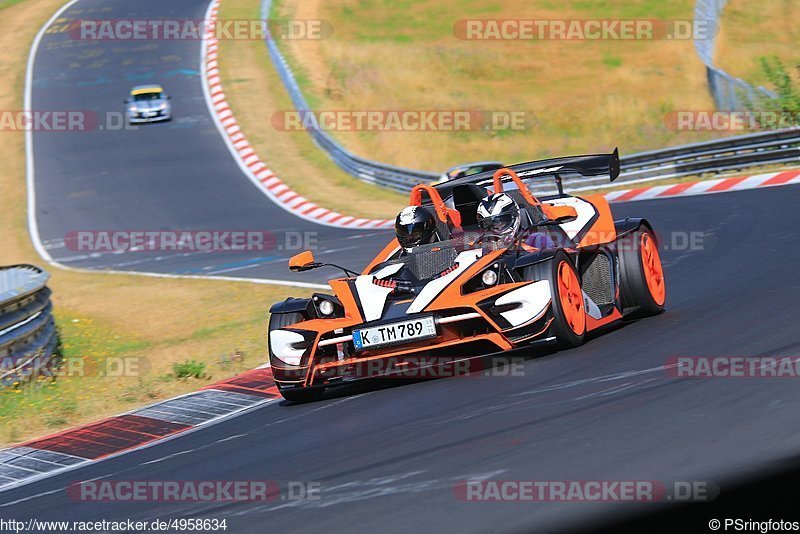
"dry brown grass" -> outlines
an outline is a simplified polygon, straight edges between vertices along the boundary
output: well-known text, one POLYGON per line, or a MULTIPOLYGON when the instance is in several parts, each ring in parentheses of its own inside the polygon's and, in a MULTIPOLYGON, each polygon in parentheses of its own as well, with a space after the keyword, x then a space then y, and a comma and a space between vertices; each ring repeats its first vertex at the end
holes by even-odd
POLYGON ((498 159, 513 162, 547 156, 605 151, 619 144, 623 153, 702 140, 710 135, 671 131, 664 125, 664 115, 671 110, 713 109, 702 66, 690 41, 464 41, 453 37, 453 22, 468 18, 531 18, 544 19, 639 18, 692 19, 693 0, 666 2, 615 0, 603 2, 504 0, 489 3, 469 0, 445 0, 433 2, 366 0, 344 0, 336 3, 317 0, 283 0, 277 8, 280 18, 323 19, 334 25, 334 35, 327 40, 283 41, 279 44, 299 69, 306 93, 316 109, 427 109, 516 110, 529 112, 534 118, 525 131, 515 132, 421 133, 337 132, 335 136, 354 152, 394 164, 437 171, 463 160, 498 159))
POLYGON ((746 0, 730 0, 726 5, 721 22, 721 32, 717 42, 716 57, 717 64, 731 74, 756 85, 768 83, 758 61, 759 57, 776 55, 797 76, 797 68, 800 64, 800 27, 797 22, 800 18, 800 3, 795 0, 762 0, 758 2, 750 2, 746 0))
MULTIPOLYGON (((110 357, 141 358, 150 371, 142 377, 108 378, 94 376, 61 378, 49 386, 29 387, 0 393, 0 445, 16 442, 134 408, 198 388, 208 382, 195 380, 182 381, 169 379, 173 363, 192 359, 206 363, 209 379, 221 379, 264 362, 266 352, 266 317, 269 304, 290 294, 304 294, 308 291, 283 287, 208 281, 155 279, 137 276, 77 273, 50 268, 56 319, 63 334, 64 348, 67 356, 95 360, 110 357), (237 369, 219 365, 220 356, 238 349, 245 351, 246 359, 237 369)), ((24 137, 23 133, 1 132, 0 155, 4 170, 0 173, 0 264, 28 262, 41 265, 42 261, 33 250, 26 230, 24 137)), ((21 109, 27 54, 35 33, 64 0, 26 0, 0 11, 0 72, 5 88, 0 94, 0 110, 21 109)))
MULTIPOLYGON (((394 217, 406 200, 406 196, 369 185, 345 173, 328 158, 313 142, 306 132, 283 132, 272 127, 271 118, 276 111, 293 109, 291 101, 269 59, 263 41, 229 40, 221 42, 219 50, 221 75, 226 96, 240 126, 255 150, 277 175, 303 196, 326 208, 336 210, 348 215, 381 218, 394 217)), ((258 19, 260 6, 258 0, 224 0, 218 16, 222 19, 258 19)))

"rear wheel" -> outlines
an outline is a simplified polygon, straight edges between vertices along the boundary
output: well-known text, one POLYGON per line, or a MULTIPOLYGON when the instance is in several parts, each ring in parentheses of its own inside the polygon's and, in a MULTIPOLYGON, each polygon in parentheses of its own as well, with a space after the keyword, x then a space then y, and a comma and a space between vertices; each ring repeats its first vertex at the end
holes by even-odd
POLYGON ((638 314, 646 316, 655 315, 663 311, 666 297, 665 277, 658 250, 657 242, 651 230, 641 225, 637 230, 621 239, 619 243, 619 253, 622 303, 624 308, 638 307, 638 314))
MULTIPOLYGON (((287 400, 291 402, 309 402, 319 400, 324 394, 324 388, 318 388, 311 389, 307 388, 295 388, 283 389, 279 384, 278 388, 282 396, 287 400)), ((270 315, 269 324, 268 328, 270 333, 274 330, 295 324, 304 320, 303 314, 297 313, 275 313, 270 315)), ((274 356, 271 349, 271 345, 268 343, 270 355, 272 360, 274 356)))
POLYGON ((526 267, 524 271, 524 279, 529 280, 548 280, 550 284, 553 317, 552 330, 556 337, 559 346, 566 348, 578 346, 584 342, 586 330, 586 316, 582 289, 576 272, 568 257, 563 252, 559 252, 551 260, 526 267))

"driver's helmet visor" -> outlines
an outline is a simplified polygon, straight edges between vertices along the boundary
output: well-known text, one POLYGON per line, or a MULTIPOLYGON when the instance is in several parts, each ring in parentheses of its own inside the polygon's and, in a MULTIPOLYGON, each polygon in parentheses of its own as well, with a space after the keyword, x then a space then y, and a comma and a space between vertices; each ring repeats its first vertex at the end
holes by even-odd
POLYGON ((504 214, 499 214, 491 217, 481 218, 479 221, 479 225, 482 230, 487 233, 502 235, 511 231, 515 228, 517 216, 513 213, 506 213, 504 214))
POLYGON ((422 244, 425 239, 427 239, 425 225, 424 223, 418 222, 409 224, 396 226, 396 232, 398 241, 403 248, 408 248, 422 244))

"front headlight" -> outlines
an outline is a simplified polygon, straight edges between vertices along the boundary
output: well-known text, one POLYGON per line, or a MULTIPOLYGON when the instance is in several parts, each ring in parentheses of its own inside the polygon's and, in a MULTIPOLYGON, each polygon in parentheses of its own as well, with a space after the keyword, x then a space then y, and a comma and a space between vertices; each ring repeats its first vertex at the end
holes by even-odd
POLYGON ((481 277, 482 281, 485 286, 494 286, 498 280, 498 276, 497 272, 493 269, 488 269, 484 271, 481 277))
POLYGON ((167 109, 167 103, 162 103, 159 107, 160 110, 164 110, 167 109))
POLYGON ((502 262, 496 262, 488 266, 482 271, 476 274, 462 286, 462 294, 466 295, 474 292, 494 287, 503 284, 512 283, 516 281, 522 281, 515 273, 509 270, 505 264, 502 262))
POLYGON ((321 314, 325 316, 330 316, 335 312, 335 307, 332 301, 324 300, 319 303, 319 309, 321 314))
POLYGON ((315 307, 317 317, 326 319, 333 318, 340 318, 345 316, 344 308, 339 300, 335 296, 316 293, 312 297, 312 301, 315 307))
POLYGON ((275 329, 269 333, 269 342, 272 355, 288 365, 299 366, 303 355, 307 348, 305 338, 299 333, 286 330, 275 329))

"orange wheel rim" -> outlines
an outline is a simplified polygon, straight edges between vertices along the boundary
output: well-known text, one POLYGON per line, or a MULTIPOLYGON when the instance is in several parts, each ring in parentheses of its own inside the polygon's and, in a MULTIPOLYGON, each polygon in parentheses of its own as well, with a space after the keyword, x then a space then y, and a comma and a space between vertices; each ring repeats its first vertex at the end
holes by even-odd
POLYGON ((641 251, 644 276, 650 293, 656 304, 660 306, 664 304, 666 295, 665 284, 663 269, 657 247, 649 233, 642 233, 641 238, 641 251))
POLYGON ((566 261, 562 261, 559 265, 558 270, 558 288, 560 304, 566 321, 572 331, 577 335, 581 335, 585 332, 586 322, 583 295, 577 276, 572 268, 566 261))

